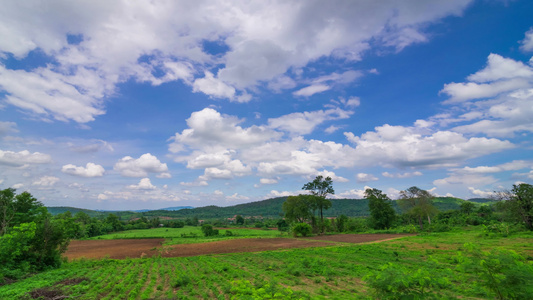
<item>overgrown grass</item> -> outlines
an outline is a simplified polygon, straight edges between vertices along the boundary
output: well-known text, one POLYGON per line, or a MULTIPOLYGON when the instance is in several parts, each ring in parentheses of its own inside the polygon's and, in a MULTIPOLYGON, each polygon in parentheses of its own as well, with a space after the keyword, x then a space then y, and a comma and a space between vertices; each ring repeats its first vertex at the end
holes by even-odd
MULTIPOLYGON (((483 250, 499 248, 516 251, 529 266, 533 260, 533 234, 529 232, 517 233, 507 237, 485 236, 481 228, 471 228, 458 232, 434 233, 408 237, 397 240, 371 244, 361 244, 261 252, 202 256, 182 258, 153 258, 118 260, 83 260, 66 263, 59 269, 42 273, 18 282, 0 287, 0 299, 22 299, 31 291, 38 288, 49 287, 77 299, 252 299, 256 298, 287 299, 372 299, 378 295, 386 299, 387 292, 379 295, 380 282, 379 274, 393 274, 399 284, 404 281, 414 290, 423 288, 424 297, 442 299, 493 299, 496 295, 482 283, 483 277, 477 272, 467 272, 461 266, 465 256, 470 255, 465 244, 472 241, 483 250), (72 286, 57 283, 72 278, 84 278, 72 286), (439 278, 438 283, 431 278, 439 278)), ((166 233, 165 229, 158 229, 154 232, 166 233)))

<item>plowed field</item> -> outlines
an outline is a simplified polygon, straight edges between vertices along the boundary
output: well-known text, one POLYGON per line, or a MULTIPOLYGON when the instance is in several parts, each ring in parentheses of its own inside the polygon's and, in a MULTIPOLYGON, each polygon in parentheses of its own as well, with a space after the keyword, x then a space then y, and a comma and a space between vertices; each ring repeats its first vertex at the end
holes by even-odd
POLYGON ((164 257, 181 257, 213 254, 247 252, 253 252, 294 248, 319 247, 337 245, 340 243, 365 243, 383 241, 402 237, 410 235, 388 234, 343 234, 341 235, 335 235, 321 236, 306 238, 265 238, 237 239, 195 244, 191 244, 175 245, 162 247, 163 239, 131 239, 109 240, 94 240, 72 241, 65 255, 69 260, 83 258, 102 258, 107 257, 115 259, 149 257, 160 253, 164 257))

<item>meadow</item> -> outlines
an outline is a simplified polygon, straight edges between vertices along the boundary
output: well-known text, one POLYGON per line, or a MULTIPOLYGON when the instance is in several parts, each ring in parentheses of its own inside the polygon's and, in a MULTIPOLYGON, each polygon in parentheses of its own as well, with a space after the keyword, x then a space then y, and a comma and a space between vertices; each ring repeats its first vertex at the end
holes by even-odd
MULTIPOLYGON (((515 258, 511 263, 527 271, 531 270, 533 258, 533 234, 529 232, 518 232, 507 236, 489 234, 480 227, 469 227, 450 232, 427 233, 385 242, 366 244, 337 244, 332 246, 247 253, 221 254, 179 258, 165 258, 161 257, 115 260, 111 259, 89 260, 79 260, 65 263, 58 269, 47 271, 7 285, 0 286, 0 299, 29 299, 47 295, 58 298, 65 296, 77 299, 376 299, 383 280, 393 288, 408 287, 425 299, 493 299, 498 296, 479 268, 475 268, 474 257, 483 250, 501 249, 515 258)), ((138 230, 108 235, 99 238, 121 238, 162 237, 170 239, 170 243, 186 243, 190 238, 181 238, 181 233, 189 233, 191 229, 159 229, 138 230)), ((260 237, 279 236, 279 232, 273 230, 231 229, 237 236, 219 238, 260 237)), ((208 241, 198 237, 195 242, 208 241)))

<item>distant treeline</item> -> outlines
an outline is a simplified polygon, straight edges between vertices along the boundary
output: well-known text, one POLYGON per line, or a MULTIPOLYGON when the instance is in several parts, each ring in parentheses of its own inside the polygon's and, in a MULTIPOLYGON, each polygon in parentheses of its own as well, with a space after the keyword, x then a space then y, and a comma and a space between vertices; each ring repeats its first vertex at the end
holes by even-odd
MULTIPOLYGON (((210 206, 188 209, 183 209, 175 211, 163 210, 152 210, 144 212, 120 211, 98 211, 68 207, 48 207, 48 211, 53 215, 59 214, 69 211, 73 214, 83 212, 91 217, 102 218, 106 217, 111 213, 119 216, 121 220, 129 220, 144 217, 148 218, 163 217, 182 219, 191 218, 195 217, 199 219, 211 219, 230 218, 236 215, 270 218, 279 218, 284 215, 282 209, 282 204, 286 201, 287 197, 279 197, 260 201, 226 207, 210 206)), ((345 215, 349 217, 354 217, 369 216, 368 199, 331 199, 332 207, 324 212, 324 217, 336 217, 340 215, 345 215)), ((451 197, 436 197, 433 201, 436 208, 440 211, 457 210, 465 200, 451 197)), ((470 201, 481 204, 489 204, 494 200, 477 198, 470 201)), ((401 211, 394 200, 393 206, 397 212, 401 211)))

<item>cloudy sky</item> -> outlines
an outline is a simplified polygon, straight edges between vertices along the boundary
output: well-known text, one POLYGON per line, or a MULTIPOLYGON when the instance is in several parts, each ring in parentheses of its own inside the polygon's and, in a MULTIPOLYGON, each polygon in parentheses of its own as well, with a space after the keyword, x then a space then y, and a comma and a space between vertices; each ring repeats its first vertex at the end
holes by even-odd
POLYGON ((533 183, 533 1, 462 0, 436 1, 100 1, 5 1, 0 8, 0 187, 28 191, 48 206, 71 206, 95 209, 136 209, 178 206, 231 205, 299 193, 302 186, 317 175, 332 176, 337 198, 360 198, 366 186, 381 189, 394 199, 399 191, 415 185, 439 195, 451 195, 465 199, 485 196, 492 191, 507 188, 518 182, 533 183))

